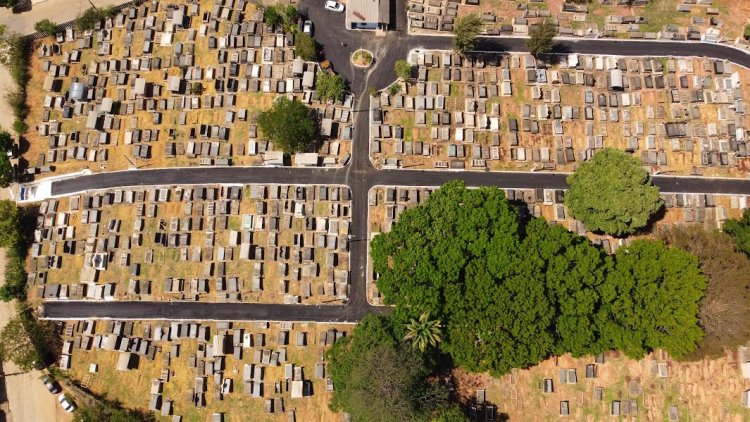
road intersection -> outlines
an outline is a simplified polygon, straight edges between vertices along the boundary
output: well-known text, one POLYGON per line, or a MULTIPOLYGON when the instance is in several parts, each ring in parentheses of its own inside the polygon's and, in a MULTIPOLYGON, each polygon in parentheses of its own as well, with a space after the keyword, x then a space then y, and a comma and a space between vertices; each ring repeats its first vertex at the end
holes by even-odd
MULTIPOLYGON (((490 185, 506 188, 566 188, 566 174, 546 172, 511 172, 380 170, 373 166, 369 157, 369 128, 370 124, 368 87, 385 88, 395 80, 394 63, 416 48, 451 50, 451 37, 408 35, 404 27, 406 19, 399 17, 396 30, 381 36, 345 30, 342 16, 324 12, 315 2, 304 0, 302 6, 317 28, 316 39, 336 68, 350 83, 351 90, 356 96, 354 115, 353 156, 346 168, 322 169, 245 167, 148 169, 88 175, 52 182, 52 195, 65 195, 108 188, 161 185, 278 183, 301 184, 339 184, 348 186, 352 192, 352 240, 367 240, 368 190, 377 185, 436 186, 453 179, 462 179, 470 186, 490 185), (350 65, 349 54, 361 47, 373 51, 376 58, 374 66, 365 71, 350 65)), ((352 322, 371 312, 383 312, 385 308, 370 306, 366 297, 368 241, 352 241, 350 245, 350 284, 349 299, 346 304, 317 306, 245 303, 154 302, 142 301, 97 302, 87 301, 48 301, 43 305, 42 316, 52 319, 79 319, 102 318, 125 319, 244 320, 352 322)), ((635 41, 582 39, 558 41, 558 51, 571 53, 652 56, 703 56, 729 60, 750 69, 750 55, 732 47, 714 44, 654 41, 635 41)), ((655 176, 654 180, 663 192, 750 194, 750 180, 691 177, 675 177, 655 176)), ((500 52, 525 51, 523 38, 488 37, 479 39, 477 50, 500 52)))

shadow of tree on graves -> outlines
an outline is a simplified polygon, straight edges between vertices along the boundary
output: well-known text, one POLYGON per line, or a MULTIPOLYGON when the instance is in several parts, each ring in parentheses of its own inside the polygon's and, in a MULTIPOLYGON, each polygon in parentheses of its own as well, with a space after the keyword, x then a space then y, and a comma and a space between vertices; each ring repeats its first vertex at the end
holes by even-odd
POLYGON ((558 65, 563 57, 573 52, 572 51, 569 45, 561 43, 554 43, 552 49, 550 53, 544 55, 544 61, 549 65, 558 65))
POLYGON ((66 383, 73 386, 72 390, 77 394, 76 398, 82 399, 85 403, 78 403, 81 405, 77 411, 76 420, 87 422, 109 421, 136 422, 152 422, 156 421, 154 414, 150 412, 137 409, 126 408, 117 400, 110 400, 106 393, 101 394, 97 394, 85 387, 76 379, 68 378, 66 383))
POLYGON ((640 229, 636 230, 632 236, 652 234, 655 230, 655 224, 665 218, 667 210, 666 206, 663 203, 662 206, 654 213, 650 216, 648 221, 646 225, 640 229))

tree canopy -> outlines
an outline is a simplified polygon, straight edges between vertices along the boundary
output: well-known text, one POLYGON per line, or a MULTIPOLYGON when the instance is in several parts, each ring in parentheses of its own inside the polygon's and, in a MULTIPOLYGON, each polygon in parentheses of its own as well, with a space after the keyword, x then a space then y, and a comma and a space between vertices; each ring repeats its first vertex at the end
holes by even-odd
POLYGON ((21 220, 20 212, 18 207, 14 201, 8 200, 0 200, 0 247, 5 248, 15 248, 19 239, 19 227, 21 220))
POLYGON ((557 29, 554 23, 548 19, 546 19, 540 24, 532 27, 531 31, 529 33, 529 39, 526 40, 526 45, 529 50, 530 54, 536 58, 544 54, 550 53, 552 51, 554 44, 554 38, 557 34, 557 29))
POLYGON ((258 117, 258 123, 265 136, 286 153, 289 154, 302 151, 317 138, 319 130, 318 124, 313 111, 304 104, 296 100, 285 97, 279 97, 270 109, 262 112, 258 117))
POLYGON ((40 33, 49 36, 55 35, 58 27, 57 23, 49 19, 43 19, 36 22, 33 28, 40 33))
POLYGON ((447 394, 444 388, 426 379, 431 370, 420 353, 413 348, 402 344, 396 337, 390 320, 384 316, 370 315, 361 320, 351 336, 338 340, 326 354, 326 358, 329 363, 329 372, 335 388, 330 404, 332 410, 343 410, 349 413, 354 421, 408 421, 424 419, 434 411, 442 407, 447 398, 447 394))
POLYGON ((397 60, 394 66, 394 69, 398 77, 404 80, 407 80, 411 78, 412 71, 413 67, 408 61, 404 60, 397 60))
POLYGON ((119 403, 100 400, 93 406, 82 406, 77 409, 73 418, 73 422, 99 422, 103 421, 114 422, 148 422, 156 420, 152 413, 138 410, 125 409, 121 407, 119 403))
POLYGON ((614 322, 609 325, 606 335, 610 337, 614 346, 632 358, 641 358, 652 349, 661 348, 679 359, 692 351, 704 334, 698 323, 698 304, 703 296, 706 286, 706 280, 699 270, 697 257, 678 249, 666 247, 662 242, 637 240, 624 250, 618 251, 613 271, 609 276, 609 282, 603 292, 608 313, 614 322))
POLYGON ((0 130, 0 187, 8 187, 14 180, 14 171, 8 155, 12 150, 14 143, 13 139, 10 133, 0 130))
POLYGON ((10 320, 0 333, 0 358, 11 361, 24 371, 43 368, 55 360, 57 351, 62 347, 60 339, 56 334, 54 322, 37 320, 28 312, 21 312, 10 320))
POLYGON ((12 8, 19 4, 20 0, 0 0, 0 7, 8 8, 12 8))
POLYGON ((10 360, 23 371, 27 371, 42 367, 39 357, 34 348, 30 337, 26 331, 22 319, 17 316, 10 320, 0 333, 0 357, 5 360, 10 360))
POLYGON ((96 26, 96 25, 105 19, 111 17, 116 13, 114 8, 110 6, 111 7, 102 7, 98 8, 92 7, 85 11, 76 18, 75 25, 80 31, 93 30, 96 26))
POLYGON ((297 55, 304 60, 314 60, 317 56, 317 46, 315 41, 313 37, 309 35, 302 32, 298 32, 295 36, 295 51, 297 55))
POLYGON ((731 236, 735 243, 738 250, 750 256, 750 209, 746 209, 743 213, 742 219, 729 219, 725 221, 724 228, 724 232, 731 236))
POLYGON ((277 4, 264 7, 263 12, 264 21, 271 26, 275 26, 279 24, 283 24, 285 30, 288 31, 292 29, 296 23, 299 17, 299 13, 295 6, 291 4, 285 5, 277 4))
POLYGON ((454 363, 470 371, 488 371, 494 375, 535 364, 553 354, 572 353, 575 357, 620 347, 632 356, 658 347, 680 356, 691 351, 703 332, 697 323, 698 303, 705 287, 696 259, 683 251, 668 248, 659 242, 640 242, 612 258, 583 237, 540 219, 522 221, 499 189, 487 187, 467 190, 461 181, 452 181, 431 194, 423 205, 404 211, 388 233, 378 235, 371 242, 373 265, 378 277, 376 283, 387 304, 393 305, 393 327, 401 339, 412 322, 427 312, 430 319, 441 321, 443 329, 439 349, 452 357, 454 363), (656 297, 660 307, 655 310, 648 297, 656 297), (671 339, 665 332, 677 335, 680 339, 671 339), (670 297, 679 299, 666 304, 670 297), (638 333, 626 336, 633 329, 638 333))
POLYGON ((750 318, 750 261, 746 255, 736 251, 731 238, 726 234, 715 231, 708 231, 699 226, 673 226, 660 232, 660 237, 670 245, 691 253, 697 256, 702 273, 706 276, 708 283, 705 296, 700 304, 699 321, 705 333, 704 338, 699 342, 695 352, 686 357, 690 359, 717 358, 723 356, 725 349, 736 349, 750 338, 750 326, 746 323, 750 318))
POLYGON ((475 46, 476 39, 482 28, 482 23, 481 18, 476 14, 473 13, 459 17, 455 20, 453 32, 454 36, 453 42, 455 51, 464 54, 472 50, 475 46))
POLYGON ((345 88, 345 83, 342 77, 337 74, 331 74, 322 71, 318 73, 316 85, 316 90, 321 101, 333 100, 334 101, 342 101, 343 99, 345 88))
POLYGON ((582 163, 575 172, 566 179, 571 188, 565 193, 565 204, 573 216, 584 224, 588 230, 605 233, 616 236, 626 235, 646 226, 651 216, 662 208, 663 203, 660 197, 658 188, 652 185, 650 178, 638 159, 620 150, 606 148, 594 155, 591 161, 582 163))

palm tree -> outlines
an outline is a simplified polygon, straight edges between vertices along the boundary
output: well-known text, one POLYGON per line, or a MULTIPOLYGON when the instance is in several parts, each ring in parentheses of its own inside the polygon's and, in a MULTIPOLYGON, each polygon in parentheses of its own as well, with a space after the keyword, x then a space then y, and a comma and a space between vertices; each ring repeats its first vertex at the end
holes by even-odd
POLYGON ((429 316, 429 312, 423 312, 418 319, 413 319, 408 323, 406 325, 406 331, 407 333, 403 340, 411 340, 413 346, 423 352, 425 351, 428 346, 435 347, 441 340, 441 332, 442 326, 439 320, 430 320, 429 316))

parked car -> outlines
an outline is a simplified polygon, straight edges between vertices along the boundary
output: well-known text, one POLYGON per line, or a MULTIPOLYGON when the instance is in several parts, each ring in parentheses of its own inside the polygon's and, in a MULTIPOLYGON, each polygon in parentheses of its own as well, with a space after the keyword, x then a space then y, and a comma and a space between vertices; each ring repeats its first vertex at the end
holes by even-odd
POLYGON ((67 398, 66 397, 64 393, 58 396, 58 400, 63 408, 66 412, 73 412, 76 408, 76 406, 67 398))
POLYGON ((308 20, 306 20, 303 25, 303 33, 308 34, 306 35, 312 36, 313 34, 313 25, 312 21, 308 20))
POLYGON ((325 9, 339 13, 340 13, 344 12, 345 8, 343 4, 333 0, 327 0, 325 3, 325 9))
POLYGON ((61 390, 59 386, 56 381, 48 377, 44 377, 42 381, 50 393, 55 394, 60 393, 61 390))

